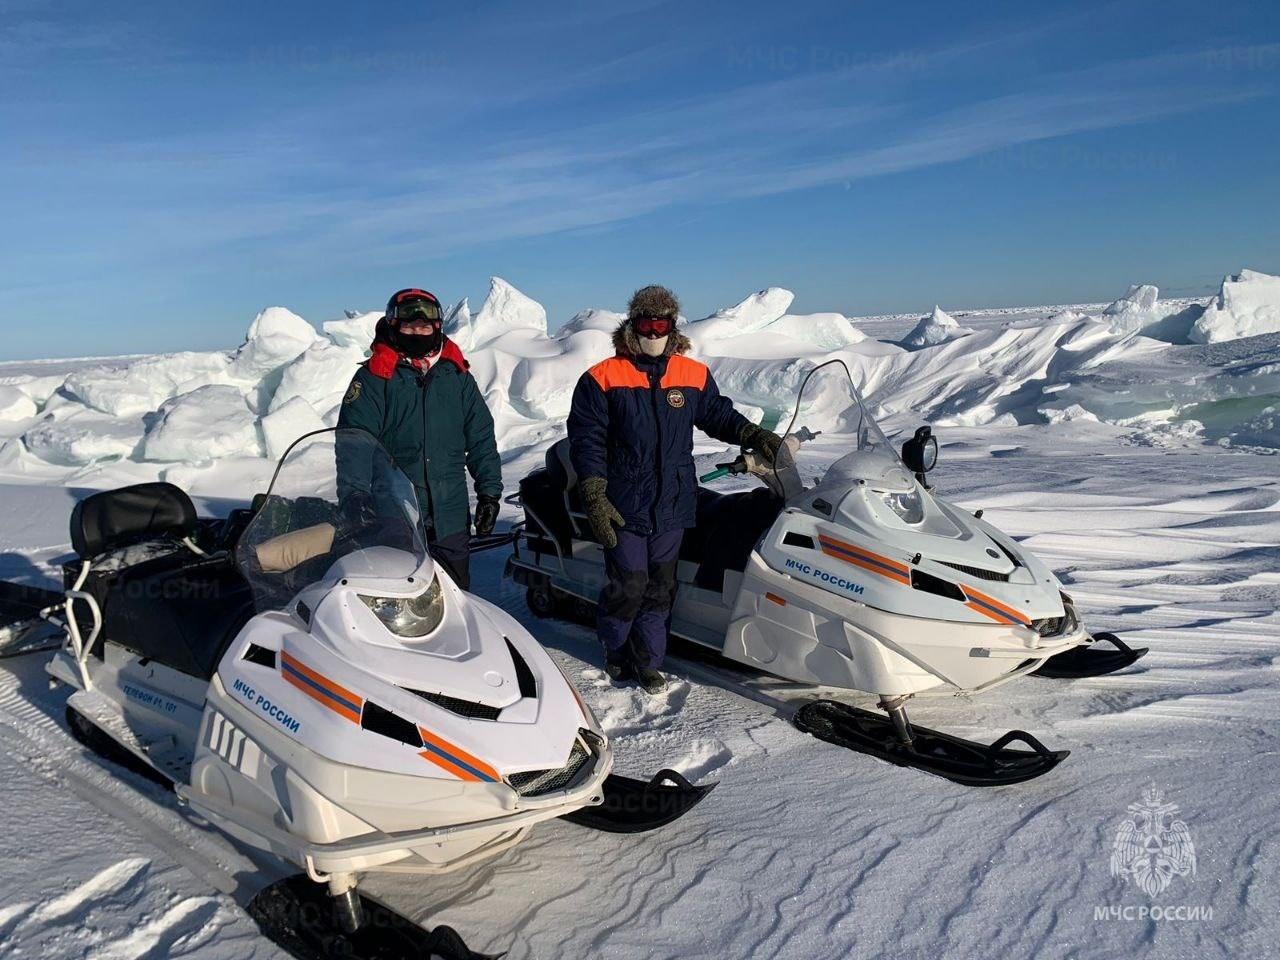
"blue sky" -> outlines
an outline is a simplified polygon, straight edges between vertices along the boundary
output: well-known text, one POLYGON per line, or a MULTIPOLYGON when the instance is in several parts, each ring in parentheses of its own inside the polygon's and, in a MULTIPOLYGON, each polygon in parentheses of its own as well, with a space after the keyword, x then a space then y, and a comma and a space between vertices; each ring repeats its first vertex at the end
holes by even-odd
POLYGON ((620 308, 636 285, 669 283, 695 317, 771 284, 797 291, 796 309, 850 314, 1111 299, 1132 282, 1155 282, 1170 294, 1200 295, 1240 266, 1280 273, 1280 7, 1273 3, 1119 2, 1101 4, 792 2, 332 3, 47 4, 0 0, 0 323, 3 359, 233 346, 260 307, 283 303, 314 322, 380 304, 399 286, 426 285, 446 300, 483 298, 490 274, 501 275, 547 306, 553 327, 586 306, 620 308))

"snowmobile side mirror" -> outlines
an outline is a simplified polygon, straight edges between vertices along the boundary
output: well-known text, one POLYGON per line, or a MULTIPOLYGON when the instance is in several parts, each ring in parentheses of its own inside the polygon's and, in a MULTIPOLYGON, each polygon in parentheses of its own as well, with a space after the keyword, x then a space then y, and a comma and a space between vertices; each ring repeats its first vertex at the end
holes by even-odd
POLYGON ((914 473, 921 484, 925 486, 925 474, 932 470, 936 465, 938 454, 937 442, 929 425, 923 425, 917 429, 912 438, 904 442, 901 449, 903 463, 914 473))

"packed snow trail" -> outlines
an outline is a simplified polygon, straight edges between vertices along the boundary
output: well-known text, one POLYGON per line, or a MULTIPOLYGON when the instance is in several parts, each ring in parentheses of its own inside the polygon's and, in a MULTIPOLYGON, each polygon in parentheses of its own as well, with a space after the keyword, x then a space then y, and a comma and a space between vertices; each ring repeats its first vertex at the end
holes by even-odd
POLYGON ((43 666, 49 654, 35 654, 7 661, 0 671, 0 808, 5 809, 5 855, 0 865, 0 958, 94 958, 98 960, 133 960, 162 956, 232 957, 265 960, 282 956, 239 907, 264 881, 257 867, 217 833, 196 824, 178 810, 173 795, 86 752, 59 722, 67 692, 49 690, 43 666))

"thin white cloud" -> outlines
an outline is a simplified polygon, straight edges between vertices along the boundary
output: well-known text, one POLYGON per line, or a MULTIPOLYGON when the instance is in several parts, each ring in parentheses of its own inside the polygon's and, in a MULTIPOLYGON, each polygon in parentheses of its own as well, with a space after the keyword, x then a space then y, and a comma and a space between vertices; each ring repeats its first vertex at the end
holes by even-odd
MULTIPOLYGON (((1015 92, 995 91, 968 102, 956 102, 949 72, 967 58, 988 56, 990 41, 919 53, 901 60, 897 71, 875 61, 835 71, 756 82, 589 118, 567 120, 536 134, 508 134, 499 126, 484 129, 484 136, 440 141, 418 154, 356 137, 338 142, 307 134, 323 111, 275 125, 268 116, 246 130, 217 130, 96 148, 91 159, 32 154, 29 163, 50 176, 65 174, 96 183, 126 209, 131 245, 154 238, 154 255, 181 260, 198 250, 270 239, 274 257, 287 259, 374 260, 430 257, 485 243, 616 224, 666 208, 786 193, 960 161, 1007 147, 1088 131, 1111 129, 1269 92, 1259 79, 1212 67, 1209 51, 1186 51, 1061 71, 1015 92)), ((78 244, 82 255, 114 256, 91 231, 78 244)), ((61 239, 74 254, 78 239, 61 239)))

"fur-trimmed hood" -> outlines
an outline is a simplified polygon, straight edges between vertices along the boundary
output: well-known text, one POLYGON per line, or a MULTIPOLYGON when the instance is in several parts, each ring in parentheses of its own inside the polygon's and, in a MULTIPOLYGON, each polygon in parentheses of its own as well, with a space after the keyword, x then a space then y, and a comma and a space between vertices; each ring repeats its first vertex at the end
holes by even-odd
MULTIPOLYGON (((644 356, 637 337, 629 320, 625 320, 613 331, 612 342, 617 354, 632 357, 644 356)), ((673 328, 668 337, 664 355, 669 356, 687 354, 692 348, 692 343, 686 335, 673 328)))

